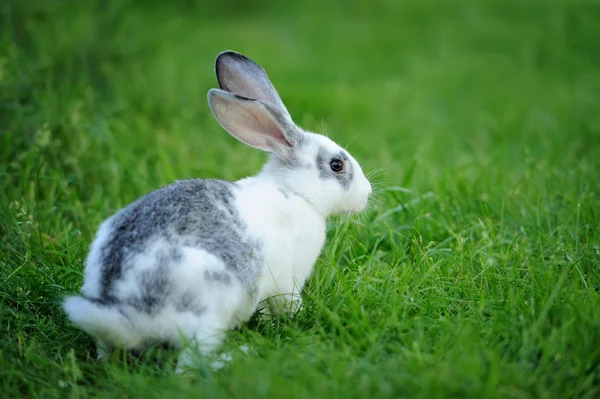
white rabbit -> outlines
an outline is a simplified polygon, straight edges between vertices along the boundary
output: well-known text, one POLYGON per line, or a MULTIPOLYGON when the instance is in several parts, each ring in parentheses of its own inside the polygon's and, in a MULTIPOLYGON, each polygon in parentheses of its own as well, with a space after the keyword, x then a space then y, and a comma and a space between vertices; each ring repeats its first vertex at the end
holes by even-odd
MULTIPOLYGON (((62 305, 72 322, 97 339, 99 358, 106 357, 116 347, 139 350, 159 341, 180 348, 184 342, 191 342, 204 354, 218 348, 226 331, 248 320, 264 302, 270 312, 279 311, 289 306, 294 310, 299 308, 301 300, 298 294, 309 276, 325 241, 327 215, 364 210, 371 192, 371 186, 356 160, 346 151, 325 136, 304 131, 295 125, 263 68, 239 53, 226 50, 217 57, 215 66, 219 88, 208 91, 208 103, 213 114, 222 127, 238 140, 272 154, 258 175, 234 182, 198 179, 179 181, 150 193, 122 209, 101 224, 87 258, 82 295, 67 297, 62 305)), ((193 347, 186 347, 180 355, 178 370, 190 364, 193 347)))

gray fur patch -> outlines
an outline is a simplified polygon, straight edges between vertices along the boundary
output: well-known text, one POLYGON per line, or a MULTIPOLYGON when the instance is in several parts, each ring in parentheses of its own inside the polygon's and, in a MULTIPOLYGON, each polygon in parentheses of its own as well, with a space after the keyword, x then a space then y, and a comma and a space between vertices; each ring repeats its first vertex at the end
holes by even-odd
POLYGON ((165 306, 171 295, 172 290, 171 283, 171 273, 169 261, 165 257, 160 255, 154 268, 142 272, 137 278, 137 284, 140 286, 141 295, 129 298, 126 302, 137 310, 149 314, 155 313, 165 306))
POLYGON ((273 154, 273 158, 278 168, 291 170, 295 169, 304 168, 310 168, 310 165, 306 163, 302 163, 295 154, 294 150, 284 154, 273 154))
POLYGON ((175 307, 176 311, 181 312, 190 312, 198 316, 199 316, 207 310, 206 306, 202 305, 198 299, 198 292, 186 292, 179 295, 175 303, 175 307))
POLYGON ((231 276, 228 272, 212 271, 205 271, 204 275, 206 280, 223 284, 227 285, 231 284, 231 276))
POLYGON ((304 141, 304 136, 297 127, 293 124, 288 116, 284 114, 282 110, 270 104, 271 103, 262 102, 262 104, 276 121, 281 128, 283 135, 288 142, 293 147, 298 147, 302 145, 304 141))
POLYGON ((316 165, 319 171, 319 178, 326 179, 333 178, 337 180, 342 187, 346 190, 348 190, 353 179, 353 166, 347 154, 343 151, 333 153, 328 151, 324 147, 320 147, 316 159, 316 165), (330 162, 334 159, 338 159, 344 162, 344 169, 340 172, 334 172, 330 166, 330 162))
POLYGON ((247 235, 245 224, 240 219, 234 201, 236 187, 234 183, 224 181, 193 179, 178 182, 150 193, 118 212, 111 221, 112 235, 105 243, 101 253, 104 267, 101 284, 101 297, 103 301, 127 302, 138 310, 153 314, 167 303, 175 303, 180 307, 192 302, 197 312, 199 304, 182 297, 181 293, 172 292, 171 281, 173 275, 178 272, 174 268, 182 257, 180 249, 185 246, 204 250, 221 259, 233 278, 238 278, 249 293, 254 291, 259 270, 264 261, 262 257, 260 243, 247 235), (156 265, 137 276, 142 294, 134 298, 115 298, 112 285, 122 278, 123 272, 133 266, 134 256, 148 251, 155 239, 163 239, 169 244, 166 251, 157 256, 156 265))

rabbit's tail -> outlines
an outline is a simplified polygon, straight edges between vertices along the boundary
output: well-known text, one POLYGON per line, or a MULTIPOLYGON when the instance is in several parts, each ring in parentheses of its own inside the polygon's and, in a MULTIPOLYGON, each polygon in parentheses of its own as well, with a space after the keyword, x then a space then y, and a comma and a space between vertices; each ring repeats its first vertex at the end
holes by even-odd
POLYGON ((63 307, 69 318, 73 323, 91 335, 105 342, 111 343, 113 345, 128 348, 133 348, 138 344, 139 338, 135 333, 134 327, 129 319, 124 312, 120 309, 118 304, 108 304, 98 300, 81 296, 70 296, 65 299, 63 303, 63 307))

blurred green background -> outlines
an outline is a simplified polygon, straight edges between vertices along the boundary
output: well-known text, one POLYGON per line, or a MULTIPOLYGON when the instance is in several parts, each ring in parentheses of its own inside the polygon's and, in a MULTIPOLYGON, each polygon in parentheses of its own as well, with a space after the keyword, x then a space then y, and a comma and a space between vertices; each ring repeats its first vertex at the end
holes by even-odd
POLYGON ((593 1, 236 1, 60 1, 4 0, 0 5, 0 324, 0 389, 4 397, 64 397, 68 396, 171 397, 597 397, 600 393, 600 315, 599 209, 600 135, 600 3, 593 1), (242 52, 264 66, 297 124, 306 129, 327 134, 354 154, 377 187, 370 211, 356 218, 335 220, 330 226, 329 240, 305 293, 306 311, 274 325, 257 320, 230 336, 229 344, 251 343, 261 355, 238 358, 222 373, 183 380, 149 360, 95 363, 92 341, 69 325, 58 306, 61 297, 80 288, 85 255, 95 230, 104 218, 143 194, 178 179, 201 177, 236 179, 258 172, 265 155, 237 142, 220 128, 207 109, 206 92, 216 84, 213 68, 215 56, 227 48, 242 52))

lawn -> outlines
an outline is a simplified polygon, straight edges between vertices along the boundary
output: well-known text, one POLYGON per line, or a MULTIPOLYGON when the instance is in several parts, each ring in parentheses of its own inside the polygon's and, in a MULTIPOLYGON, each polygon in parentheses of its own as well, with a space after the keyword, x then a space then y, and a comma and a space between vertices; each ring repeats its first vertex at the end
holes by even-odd
POLYGON ((0 397, 388 398, 597 398, 600 390, 600 3, 589 1, 495 1, 432 2, 404 1, 293 2, 224 0, 212 2, 70 1, 6 0, 0 6, 0 397), (264 65, 297 124, 308 130, 323 132, 351 151, 374 182, 375 194, 368 211, 358 216, 332 218, 328 226, 328 241, 303 294, 306 306, 299 314, 270 320, 258 318, 228 336, 224 347, 235 355, 227 368, 215 373, 203 366, 193 378, 173 373, 175 353, 158 349, 138 358, 123 352, 107 363, 96 362, 93 341, 70 324, 60 308, 61 298, 80 289, 85 257, 94 234, 102 220, 141 195, 180 179, 199 177, 238 179, 257 172, 266 157, 229 136, 212 118, 206 102, 207 89, 217 86, 212 65, 217 54, 229 48, 242 52, 264 65), (249 356, 233 350, 245 343, 255 350, 249 356))

